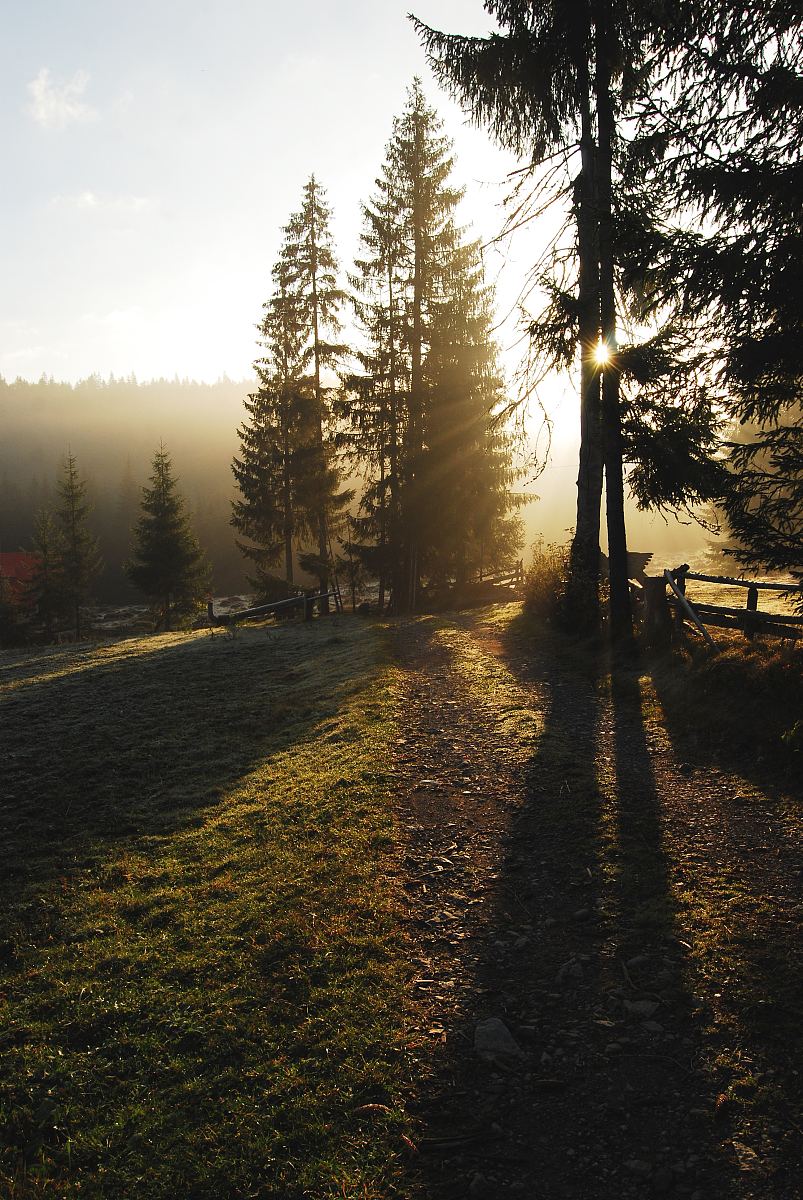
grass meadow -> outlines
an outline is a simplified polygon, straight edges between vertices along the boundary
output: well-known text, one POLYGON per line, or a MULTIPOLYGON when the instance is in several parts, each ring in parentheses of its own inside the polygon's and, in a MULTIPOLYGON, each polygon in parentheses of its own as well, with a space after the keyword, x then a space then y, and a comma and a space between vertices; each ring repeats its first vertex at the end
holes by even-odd
POLYGON ((405 1123, 397 1090, 404 1071, 401 1015, 404 964, 386 866, 393 842, 384 765, 389 759, 391 670, 381 628, 334 617, 307 627, 248 628, 231 637, 201 632, 2 656, 1 676, 3 801, 0 807, 0 1194, 14 1198, 43 1196, 212 1198, 393 1196, 405 1123))

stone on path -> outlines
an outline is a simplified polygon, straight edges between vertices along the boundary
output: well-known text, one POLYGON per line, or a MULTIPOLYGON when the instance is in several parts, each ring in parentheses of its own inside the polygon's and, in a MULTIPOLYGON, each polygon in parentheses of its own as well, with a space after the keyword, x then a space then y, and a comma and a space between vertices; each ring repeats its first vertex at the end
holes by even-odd
POLYGON ((476 1026, 474 1043, 476 1052, 481 1059, 490 1063, 514 1061, 521 1058, 522 1051, 505 1024, 498 1018, 492 1017, 478 1022, 476 1026))

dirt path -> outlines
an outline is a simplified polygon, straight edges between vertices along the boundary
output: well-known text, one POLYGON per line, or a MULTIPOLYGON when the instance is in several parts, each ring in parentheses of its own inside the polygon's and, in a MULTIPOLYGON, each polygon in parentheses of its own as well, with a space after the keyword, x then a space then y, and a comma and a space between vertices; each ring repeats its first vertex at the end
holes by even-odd
POLYGON ((479 615, 406 624, 397 633, 404 725, 394 768, 406 846, 405 873, 420 1069, 413 1109, 420 1137, 410 1163, 424 1197, 607 1198, 652 1196, 790 1200, 798 1194, 800 1132, 795 1111, 797 1076, 788 1041, 800 1032, 792 1000, 799 977, 800 861, 793 805, 784 797, 716 767, 671 738, 651 682, 633 672, 613 685, 607 675, 530 646, 507 616, 479 615))

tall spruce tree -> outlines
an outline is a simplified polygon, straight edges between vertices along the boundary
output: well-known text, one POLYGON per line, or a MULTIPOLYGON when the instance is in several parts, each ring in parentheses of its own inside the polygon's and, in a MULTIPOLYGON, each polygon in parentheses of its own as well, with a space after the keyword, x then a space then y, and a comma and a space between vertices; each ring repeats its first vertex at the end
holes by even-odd
POLYGON ((510 439, 496 426, 494 417, 504 406, 505 399, 492 334, 492 293, 485 285, 478 243, 465 243, 457 248, 440 284, 441 298, 433 318, 430 345, 425 364, 427 395, 420 480, 424 566, 430 579, 439 577, 455 580, 459 591, 471 577, 491 567, 506 566, 519 545, 520 524, 512 513, 520 499, 510 490, 513 479, 510 439))
POLYGON ((394 611, 415 609, 422 580, 464 577, 474 566, 471 547, 480 506, 486 510, 486 551, 491 554, 491 529, 501 536, 503 523, 491 521, 490 508, 504 514, 510 506, 508 490, 509 449, 491 429, 500 388, 490 334, 489 297, 484 288, 476 245, 465 242, 453 216, 462 192, 449 181, 454 161, 438 115, 427 104, 418 79, 409 90, 406 109, 396 120, 374 196, 364 209, 363 252, 356 265, 357 308, 368 346, 361 356, 365 374, 350 381, 350 408, 357 452, 366 458, 368 484, 362 502, 361 534, 374 541, 361 554, 389 579, 394 611))
POLYGON ((342 438, 366 481, 361 500, 361 515, 354 521, 352 540, 361 543, 359 551, 371 572, 379 579, 379 609, 384 609, 387 588, 395 598, 402 593, 400 470, 401 436, 406 413, 407 377, 403 333, 404 274, 401 263, 403 247, 399 225, 401 214, 395 199, 394 180, 386 158, 372 200, 364 206, 361 252, 350 280, 354 290, 352 300, 365 337, 365 347, 356 353, 364 372, 350 376, 346 382, 346 415, 351 416, 351 433, 342 438))
POLYGON ((654 91, 642 100, 628 162, 631 269, 647 305, 663 307, 697 347, 701 369, 720 383, 720 404, 733 420, 728 459, 729 476, 722 489, 725 514, 737 542, 732 551, 747 566, 782 570, 803 578, 803 285, 798 265, 803 249, 800 197, 803 180, 803 18, 797 5, 769 4, 746 13, 731 0, 704 0, 699 4, 678 4, 654 91))
POLYGON ((286 228, 279 269, 286 287, 286 297, 292 306, 297 329, 302 333, 301 358, 305 368, 304 381, 311 390, 312 406, 312 438, 299 450, 300 466, 297 482, 298 507, 305 511, 314 529, 317 545, 314 552, 305 556, 303 565, 318 577, 321 593, 328 590, 331 566, 330 537, 352 494, 342 487, 342 473, 335 456, 333 400, 337 385, 332 375, 342 364, 348 349, 337 337, 341 332, 340 310, 347 297, 337 282, 338 267, 330 228, 331 212, 322 187, 313 175, 304 188, 302 208, 291 217, 286 228))
POLYGON ((88 500, 86 484, 80 477, 75 456, 69 450, 64 462, 62 477, 57 486, 58 500, 54 515, 58 546, 57 561, 65 605, 73 617, 76 639, 81 637, 81 606, 90 596, 93 583, 103 567, 97 540, 88 527, 88 518, 92 508, 88 500))
POLYGON ((294 555, 299 554, 302 567, 317 575, 321 591, 328 590, 331 534, 351 496, 342 487, 342 472, 336 459, 333 373, 346 353, 346 347, 335 340, 340 331, 339 311, 345 295, 337 285, 337 266, 329 227, 330 213, 322 188, 313 177, 304 188, 304 204, 285 226, 283 246, 272 273, 274 290, 266 304, 259 332, 265 355, 254 363, 260 387, 246 402, 247 420, 239 430, 241 448, 232 465, 240 496, 233 502, 232 523, 245 540, 237 541, 243 553, 255 563, 256 575, 251 581, 263 595, 274 594, 275 578, 269 570, 283 558, 285 580, 291 587, 294 581, 294 555))
MULTIPOLYGON (((558 189, 558 198, 571 203, 575 227, 575 267, 573 289, 565 281, 565 257, 559 253, 552 262, 552 279, 542 280, 552 298, 544 319, 533 322, 529 330, 546 361, 567 363, 575 346, 580 358, 580 455, 576 530, 572 548, 569 599, 575 625, 594 624, 598 603, 597 583, 602 466, 605 474, 611 594, 611 625, 616 638, 628 639, 631 629, 624 508, 623 460, 638 441, 628 443, 624 429, 624 403, 621 388, 626 356, 620 344, 621 314, 617 312, 618 269, 616 231, 618 180, 616 169, 622 142, 621 119, 645 86, 647 54, 665 19, 652 5, 632 0, 614 6, 609 0, 583 0, 575 5, 556 0, 538 5, 530 0, 486 0, 485 9, 496 18, 503 32, 481 39, 442 34, 416 22, 436 73, 480 123, 488 123, 499 141, 526 157, 535 173, 548 161, 570 168, 576 157, 580 168, 570 186, 558 189), (604 365, 596 359, 598 346, 604 351, 604 365)), ((665 337, 661 355, 653 354, 651 364, 669 363, 665 337)), ((675 405, 667 423, 682 424, 683 408, 675 405)), ((658 503, 671 503, 681 489, 675 480, 671 497, 655 497, 658 503)), ((655 438, 643 437, 639 446, 645 451, 654 447, 655 438)), ((633 376, 634 390, 644 385, 633 376)), ((699 427, 700 406, 693 411, 699 427)), ((685 444, 695 443, 690 432, 685 444)), ((640 408, 630 405, 634 417, 640 408)))
POLYGON ((131 582, 148 597, 155 601, 159 609, 159 625, 171 631, 176 614, 188 611, 202 595, 207 585, 209 569, 194 534, 173 474, 170 456, 163 445, 153 457, 150 485, 142 488, 141 513, 135 526, 131 557, 124 567, 131 582))
POLYGON ((232 523, 245 540, 237 540, 241 551, 255 564, 256 574, 251 582, 263 596, 272 595, 276 585, 270 569, 283 558, 285 583, 294 586, 294 545, 309 532, 309 517, 298 497, 304 493, 303 469, 310 464, 305 448, 316 441, 315 401, 305 377, 304 351, 306 328, 289 286, 287 262, 280 258, 273 270, 274 293, 264 306, 264 317, 258 329, 265 355, 254 363, 260 387, 245 403, 248 419, 238 430, 241 445, 240 456, 234 458, 233 469, 240 496, 233 502, 232 523))
POLYGON ((406 108, 394 124, 393 136, 388 148, 387 171, 394 180, 393 194, 399 239, 399 261, 404 274, 402 345, 408 373, 406 415, 403 436, 403 468, 401 484, 406 496, 402 512, 403 532, 403 586, 396 603, 397 608, 415 610, 422 568, 421 530, 425 517, 425 491, 422 478, 426 402, 425 357, 432 342, 432 327, 440 296, 439 285, 458 243, 458 232, 453 215, 464 191, 449 184, 453 163, 450 141, 444 136, 439 116, 427 103, 418 78, 411 87, 406 108))

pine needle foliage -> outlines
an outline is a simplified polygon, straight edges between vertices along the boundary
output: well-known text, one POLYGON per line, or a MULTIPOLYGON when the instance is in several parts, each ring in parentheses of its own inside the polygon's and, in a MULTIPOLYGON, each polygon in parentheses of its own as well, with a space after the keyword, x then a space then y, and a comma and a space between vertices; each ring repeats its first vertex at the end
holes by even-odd
POLYGON ((37 512, 34 523, 33 548, 35 559, 34 567, 25 587, 26 600, 35 610, 47 633, 51 633, 55 623, 65 613, 66 599, 61 560, 59 534, 54 515, 50 509, 44 508, 37 512))
POLYGON ((130 581, 157 604, 159 612, 159 626, 171 631, 176 617, 190 610, 207 588, 209 569, 192 529, 182 496, 178 493, 170 456, 163 445, 153 457, 150 485, 142 489, 141 513, 135 527, 131 558, 125 568, 130 581))
POLYGON ((80 478, 75 455, 69 450, 63 465, 63 474, 57 485, 58 500, 55 513, 58 571, 65 607, 72 616, 76 639, 81 637, 81 606, 90 596, 93 583, 103 567, 97 540, 88 528, 88 519, 93 507, 88 499, 86 482, 80 478))
POLYGON ((732 423, 726 447, 729 473, 719 492, 735 542, 731 550, 745 566, 783 571, 803 580, 803 287, 799 266, 803 249, 800 197, 803 180, 803 22, 798 5, 762 4, 748 13, 730 0, 708 0, 700 5, 678 5, 651 94, 643 98, 625 170, 634 220, 631 274, 648 307, 663 307, 684 330, 706 372, 718 385, 722 409, 732 423))
POLYGON ((350 433, 343 439, 367 477, 353 547, 379 579, 382 604, 387 586, 397 613, 417 608, 422 587, 462 581, 498 556, 504 544, 510 555, 517 544, 517 526, 506 519, 514 502, 508 486, 512 478, 510 445, 495 429, 495 418, 504 397, 491 332, 491 294, 484 284, 479 248, 456 223, 455 212, 463 192, 452 183, 453 150, 435 110, 428 105, 418 79, 409 90, 405 109, 396 120, 373 196, 363 209, 362 243, 354 274, 355 306, 366 342, 359 358, 363 371, 347 379, 344 408, 350 433))
POLYGON ((287 221, 281 252, 272 272, 273 292, 263 307, 264 316, 257 330, 264 353, 254 364, 260 387, 245 403, 247 418, 239 430, 240 452, 232 464, 239 495, 233 504, 232 524, 240 535, 238 546, 256 568, 250 583, 264 596, 276 594, 277 580, 272 570, 283 558, 285 584, 293 589, 296 560, 318 578, 320 590, 326 592, 332 567, 330 546, 352 494, 342 486, 343 472, 337 459, 335 401, 338 382, 335 373, 349 350, 339 339, 342 328, 339 314, 346 295, 338 285, 338 267, 330 228, 331 214, 323 189, 313 176, 304 187, 302 208, 287 221))

